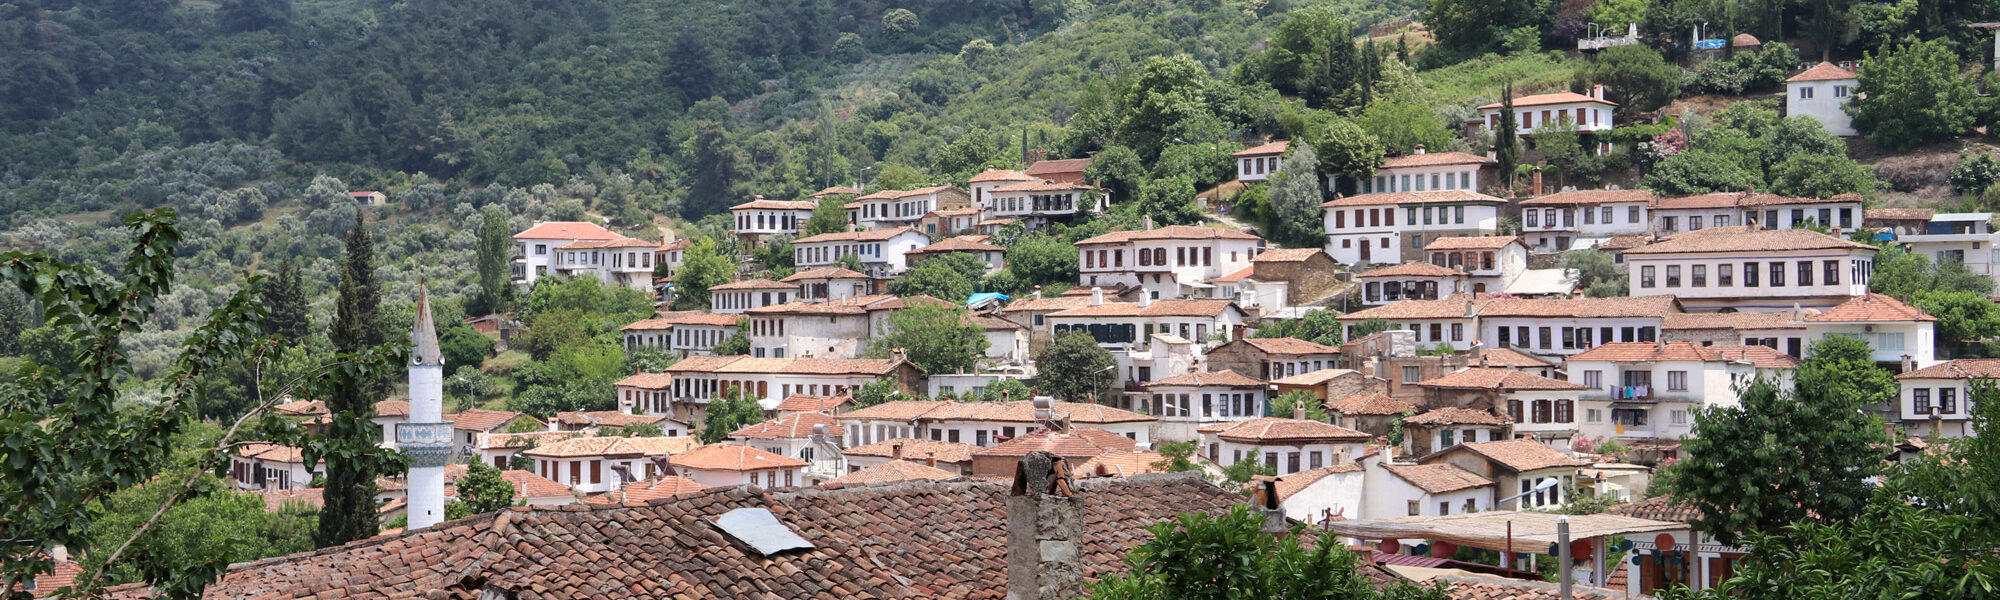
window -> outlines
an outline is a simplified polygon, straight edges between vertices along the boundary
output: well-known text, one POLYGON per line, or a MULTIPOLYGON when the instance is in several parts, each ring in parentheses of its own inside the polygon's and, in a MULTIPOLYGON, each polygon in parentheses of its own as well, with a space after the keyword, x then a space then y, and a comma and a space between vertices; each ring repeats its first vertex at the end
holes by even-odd
POLYGON ((1595 219, 1596 211, 1587 209, 1583 210, 1583 220, 1584 224, 1595 224, 1595 219))
POLYGON ((1823 262, 1823 284, 1828 285, 1839 285, 1839 260, 1827 260, 1823 262))
MULTIPOLYGON (((1408 514, 1411 516, 1420 516, 1420 502, 1416 500, 1411 500, 1407 501, 1408 507, 1408 514)), ((1526 112, 1522 115, 1526 118, 1526 112)))
POLYGON ((1714 225, 1719 228, 1724 227, 1729 227, 1731 218, 1729 215, 1723 214, 1725 215, 1716 215, 1714 218, 1714 225))
POLYGON ((1799 90, 1799 99, 1812 99, 1813 97, 1814 88, 1810 86, 1801 86, 1799 90))
POLYGON ((1727 264, 1717 265, 1717 287, 1731 287, 1733 284, 1733 265, 1727 264))
POLYGON ((1703 265, 1693 265, 1691 268, 1691 279, 1690 281, 1691 287, 1706 287, 1706 267, 1703 265))
POLYGON ((1532 418, 1533 422, 1539 424, 1546 423, 1550 423, 1552 420, 1551 401, 1545 400, 1535 400, 1533 403, 1532 418))
POLYGON ((1694 231, 1702 229, 1702 223, 1703 225, 1702 217, 1698 216, 1691 216, 1689 219, 1689 227, 1690 231, 1694 231))
POLYGON ((1754 288, 1759 286, 1759 274, 1758 263, 1754 262, 1743 263, 1744 287, 1754 288))
POLYGON ((1442 340, 1442 324, 1438 323, 1432 323, 1429 327, 1430 338, 1429 339, 1434 342, 1442 340))
POLYGON ((1323 453, 1320 451, 1313 451, 1309 453, 1309 469, 1320 469, 1323 465, 1323 453))
POLYGON ((1797 281, 1799 286, 1809 286, 1813 285, 1813 265, 1812 261, 1799 261, 1797 264, 1798 277, 1797 281))
POLYGON ((1670 421, 1672 425, 1683 426, 1688 425, 1688 411, 1684 410, 1672 410, 1670 413, 1670 421))
POLYGON ((1940 414, 1952 414, 1957 412, 1956 402, 1957 388, 1938 388, 1939 410, 1940 414))
POLYGON ((1655 266, 1641 266, 1640 288, 1651 288, 1655 287, 1655 266))
POLYGON ((1587 370, 1583 372, 1583 384, 1586 388, 1597 389, 1602 387, 1602 371, 1598 370, 1587 370))
POLYGON ((1550 327, 1541 327, 1539 330, 1539 338, 1540 344, 1539 348, 1545 349, 1549 349, 1553 347, 1553 329, 1550 327))
POLYGON ((1845 97, 1848 95, 1849 89, 1847 85, 1836 85, 1833 87, 1835 99, 1845 97))
POLYGON ((1402 381, 1405 383, 1413 383, 1418 381, 1420 377, 1420 367, 1416 366, 1404 366, 1402 369, 1402 381))
POLYGON ((1593 423, 1598 423, 1602 421, 1602 413, 1600 409, 1586 409, 1586 422, 1593 423))
POLYGON ((1454 220, 1454 224, 1465 224, 1465 207, 1461 206, 1453 206, 1454 220))
POLYGON ((1669 371, 1667 374, 1667 388, 1671 391, 1687 391, 1687 371, 1669 371))
POLYGON ((1600 219, 1604 224, 1608 225, 1613 222, 1613 207, 1607 205, 1602 207, 1599 211, 1601 215, 1600 219))
POLYGON ((1904 349, 1904 334, 1899 332, 1891 333, 1886 332, 1877 334, 1875 348, 1879 351, 1900 351, 1904 349))
POLYGON ((1456 435, 1457 431, 1450 429, 1442 429, 1439 433, 1440 438, 1439 449, 1446 448, 1457 444, 1456 435))
POLYGON ((1666 287, 1673 288, 1681 287, 1681 268, 1677 265, 1670 265, 1666 267, 1666 287))
POLYGON ((1460 323, 1453 323, 1451 326, 1451 340, 1455 342, 1463 341, 1464 324, 1460 323))
POLYGON ((1785 276, 1784 263, 1780 262, 1771 262, 1769 265, 1769 282, 1771 287, 1780 287, 1785 285, 1785 276))
POLYGON ((947 431, 947 435, 948 441, 952 443, 960 443, 960 431, 955 429, 947 431))
POLYGON ((1627 223, 1639 223, 1641 218, 1641 207, 1637 206, 1629 206, 1627 223))
POLYGON ((1523 212, 1526 227, 1537 227, 1539 211, 1531 210, 1527 210, 1523 212))
POLYGON ((1931 407, 1930 390, 1927 388, 1917 388, 1912 391, 1914 416, 1925 416, 1931 414, 1931 407))

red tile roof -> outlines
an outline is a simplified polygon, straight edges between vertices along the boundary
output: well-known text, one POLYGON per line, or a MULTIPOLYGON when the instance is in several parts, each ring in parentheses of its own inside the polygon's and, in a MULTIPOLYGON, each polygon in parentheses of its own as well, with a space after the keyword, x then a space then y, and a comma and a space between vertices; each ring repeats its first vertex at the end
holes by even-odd
POLYGON ((967 183, 976 183, 1006 181, 1021 181, 1034 179, 1034 177, 1020 171, 1005 169, 993 169, 989 168, 971 177, 967 183))
POLYGON ((564 425, 581 426, 622 427, 638 424, 663 424, 670 420, 664 416, 637 415, 615 410, 605 410, 603 411, 569 411, 556 413, 551 420, 564 425))
POLYGON ((757 199, 730 207, 730 211, 759 209, 768 210, 792 210, 811 211, 816 207, 815 203, 803 201, 786 201, 757 199))
POLYGON ((798 286, 765 279, 759 278, 732 282, 709 287, 711 292, 718 291, 764 289, 797 289, 798 286))
POLYGON ((895 227, 896 228, 849 232, 839 232, 825 233, 795 240, 794 244, 802 244, 843 241, 885 241, 907 233, 916 233, 915 229, 908 227, 895 227))
POLYGON ((1044 160, 1038 161, 1028 167, 1024 172, 1025 174, 1038 177, 1057 174, 1082 173, 1092 160, 1084 157, 1083 159, 1066 159, 1044 160))
POLYGON ((1200 428, 1201 433, 1212 434, 1226 441, 1254 444, 1265 443, 1285 443, 1289 444, 1366 442, 1373 438, 1370 434, 1318 421, 1271 417, 1265 417, 1245 421, 1204 426, 1200 428))
POLYGON ((1167 462, 1169 458, 1158 452, 1147 450, 1133 450, 1129 451, 1110 451, 1102 453, 1085 461, 1072 471, 1083 477, 1101 476, 1120 477, 1129 477, 1138 475, 1168 472, 1154 465, 1167 462))
POLYGON ((1194 240, 1219 239, 1262 240, 1257 236, 1234 229, 1181 225, 1172 225, 1149 230, 1130 230, 1114 231, 1076 242, 1077 246, 1108 244, 1120 244, 1146 240, 1194 240))
POLYGON ((1001 312, 1044 311, 1059 311, 1088 306, 1093 298, 1087 295, 1079 296, 1060 296, 1041 298, 1024 298, 1015 300, 1007 305, 1001 312))
POLYGON ((474 431, 493 432, 506 426, 517 419, 524 418, 534 421, 538 429, 545 428, 546 423, 520 412, 482 409, 471 409, 452 415, 448 415, 447 419, 453 423, 454 429, 474 431))
POLYGON ((273 462, 303 464, 304 460, 302 450, 297 447, 273 444, 246 444, 235 449, 235 455, 242 458, 273 462))
POLYGON ((950 252, 1002 252, 1007 251, 1005 247, 987 243, 991 236, 983 235, 967 235, 948 238, 929 245, 912 250, 906 253, 920 255, 950 252))
POLYGON ((905 460, 894 460, 865 468, 828 481, 826 485, 859 485, 914 481, 940 481, 958 478, 958 474, 922 464, 905 460))
POLYGON ((1799 365, 1798 360, 1768 347, 1735 345, 1702 346, 1691 342, 1646 343, 1642 342, 1604 344, 1569 357, 1569 361, 1650 362, 1673 361, 1725 362, 1747 361, 1758 367, 1788 367, 1799 365))
POLYGON ((1442 463, 1411 465, 1401 465, 1385 462, 1382 467, 1388 472, 1430 494, 1440 494, 1495 485, 1491 481, 1450 463, 1442 463))
POLYGON ((827 375, 848 375, 879 376, 891 373, 903 362, 892 359, 773 358, 756 358, 744 356, 690 356, 666 368, 669 373, 806 374, 827 375))
POLYGON ((1903 373, 1895 376, 1897 380, 1910 379, 1966 379, 1982 377, 2000 377, 2000 359, 1955 359, 1943 363, 1903 373))
POLYGON ((1457 277, 1467 275, 1463 270, 1435 265, 1425 262, 1411 262, 1373 269, 1356 274, 1355 278, 1402 277, 1457 277))
POLYGON ((1291 262, 1303 262, 1317 255, 1324 255, 1324 250, 1317 248, 1292 248, 1288 249, 1268 249, 1251 258, 1253 263, 1291 262))
POLYGON ((1285 475, 1277 478, 1277 492, 1279 501, 1282 502, 1303 491, 1312 485, 1328 476, 1339 474, 1363 472, 1362 468, 1357 464, 1349 462, 1285 475))
POLYGON ((1414 403, 1379 394, 1370 393, 1353 395, 1340 399, 1326 401, 1326 408, 1346 416, 1361 415, 1373 415, 1384 416, 1416 412, 1418 406, 1414 403))
POLYGON ((1735 312, 1731 313, 1669 313, 1663 317, 1662 330, 1726 329, 1739 330, 1802 329, 1804 324, 1793 322, 1787 313, 1779 312, 1735 312))
POLYGON ((1480 365, 1498 368, 1536 368, 1554 366, 1551 362, 1508 348, 1487 348, 1480 351, 1480 365))
POLYGON ((1808 322, 1890 322, 1935 321, 1936 317, 1927 314, 1920 309, 1904 303, 1890 296, 1869 292, 1816 314, 1807 316, 1804 320, 1808 322))
POLYGON ((1617 504, 1604 510, 1608 514, 1662 521, 1691 523, 1700 517, 1700 509, 1678 503, 1670 496, 1661 495, 1638 502, 1617 504))
POLYGON ((1320 385, 1339 377, 1356 371, 1350 369, 1328 368, 1273 380, 1268 383, 1281 385, 1304 386, 1313 386, 1320 385))
POLYGON ((780 412, 828 412, 836 410, 852 402, 852 398, 846 395, 833 397, 794 394, 783 399, 773 410, 780 412))
POLYGON ((744 427, 732 432, 729 436, 736 437, 766 439, 808 439, 814 432, 814 425, 825 425, 829 436, 842 436, 842 428, 835 418, 822 413, 812 412, 790 413, 780 418, 744 427))
POLYGON ((1079 183, 1058 182, 1046 179, 1040 179, 1007 184, 994 188, 991 192, 998 194, 1017 192, 1067 191, 1077 191, 1095 189, 1091 186, 1079 183))
POLYGON ((513 239, 543 239, 610 240, 624 237, 593 223, 580 222, 556 221, 536 224, 530 228, 514 235, 513 239))
POLYGON ((1391 157, 1384 160, 1381 168, 1386 169, 1473 164, 1485 165, 1498 163, 1495 159, 1459 152, 1426 152, 1401 156, 1391 157))
POLYGON ((1230 155, 1236 157, 1265 156, 1278 154, 1282 154, 1289 149, 1289 140, 1277 140, 1268 142, 1236 152, 1230 155))
MULTIPOLYGON (((1042 429, 1026 433, 992 447, 976 451, 973 456, 1024 456, 1031 451, 1046 451, 1064 458, 1080 461, 1110 451, 1130 451, 1136 449, 1136 442, 1123 436, 1097 428, 1077 427, 1065 432, 1042 429)), ((906 449, 905 458, 909 456, 906 449)))
POLYGON ((974 452, 981 449, 974 445, 915 438, 884 441, 846 449, 843 453, 849 456, 861 456, 895 458, 899 445, 904 460, 919 461, 934 459, 940 463, 955 464, 969 464, 974 452))
POLYGON ((1266 382, 1243 375, 1232 370, 1221 371, 1196 371, 1164 378, 1145 384, 1146 388, 1167 387, 1217 387, 1240 388, 1265 388, 1266 382))
POLYGON ((639 373, 624 378, 618 381, 614 385, 619 386, 653 390, 665 390, 671 386, 671 376, 663 373, 639 373))
POLYGON ((867 274, 839 267, 825 267, 798 272, 779 281, 787 283, 809 279, 871 279, 867 274))
POLYGON ((622 437, 594 436, 570 438, 551 442, 545 441, 537 447, 525 450, 521 454, 534 457, 565 458, 603 456, 634 457, 651 457, 666 456, 695 449, 701 443, 691 436, 659 437, 622 437))
POLYGON ((642 502, 666 498, 703 491, 708 487, 689 479, 677 476, 661 476, 649 480, 627 484, 620 489, 586 498, 585 502, 593 504, 616 504, 630 502, 642 502))
POLYGON ((1786 82, 1807 82, 1852 79, 1858 79, 1857 74, 1832 63, 1823 61, 1808 69, 1787 79, 1786 82))
POLYGON ((558 249, 574 250, 585 249, 610 248, 654 247, 656 243, 638 239, 626 237, 621 237, 610 240, 586 240, 573 242, 557 246, 558 249))
POLYGON ((1533 299, 1497 299, 1481 307, 1479 313, 1483 317, 1544 317, 1611 318, 1657 317, 1681 310, 1674 296, 1645 296, 1639 297, 1533 299))
POLYGON ((1236 306, 1232 300, 1179 299, 1152 301, 1147 307, 1138 302, 1109 302, 1099 305, 1086 305, 1049 314, 1049 317, 1193 317, 1212 317, 1220 315, 1236 306))
POLYGON ((1404 423, 1427 425, 1503 425, 1513 422, 1507 417, 1490 412, 1458 407, 1446 407, 1427 411, 1404 419, 1404 423))
POLYGON ((1338 354, 1339 350, 1333 347, 1291 337, 1265 338, 1244 338, 1243 342, 1267 354, 1282 355, 1338 354))
POLYGON ((1866 209, 1864 213, 1864 221, 1888 220, 1893 221, 1928 221, 1935 217, 1935 210, 1926 208, 1912 208, 1890 207, 1886 208, 1866 209))
POLYGON ((1574 467, 1589 464, 1584 461, 1573 458, 1535 440, 1516 439, 1502 441, 1467 443, 1454 446, 1475 453, 1515 472, 1524 472, 1553 467, 1574 467))
POLYGON ((814 198, 820 198, 833 195, 857 195, 862 193, 862 190, 843 186, 833 186, 821 190, 808 196, 814 198))
MULTIPOLYGON (((1564 91, 1555 93, 1539 94, 1513 98, 1513 106, 1520 107, 1575 103, 1599 103, 1614 106, 1619 105, 1616 103, 1573 92, 1564 91)), ((1503 103, 1497 102, 1480 106, 1480 110, 1498 109, 1503 107, 1503 103)))
POLYGON ((1506 202, 1499 198, 1465 190, 1436 190, 1434 191, 1418 191, 1365 194, 1342 198, 1322 203, 1322 207, 1372 206, 1384 205, 1455 203, 1464 203, 1468 202, 1501 204, 1506 202))
POLYGON ((1425 250, 1496 250, 1518 242, 1519 238, 1514 236, 1451 236, 1437 238, 1425 246, 1425 250))
POLYGON ((1866 249, 1872 251, 1875 247, 1804 229, 1786 229, 1782 230, 1750 229, 1743 227, 1727 227, 1706 229, 1678 234, 1644 246, 1624 250, 1628 254, 1658 254, 1720 252, 1866 249))
POLYGON ((709 444, 670 456, 669 463, 676 467, 700 470, 723 471, 747 471, 782 468, 794 468, 807 466, 804 461, 776 454, 749 446, 729 444, 709 444))
POLYGON ((1520 206, 1579 206, 1612 203, 1651 203, 1656 199, 1652 190, 1642 189, 1624 189, 1622 190, 1574 190, 1555 193, 1523 201, 1520 206))
POLYGON ((1337 316, 1338 321, 1362 321, 1378 318, 1392 321, 1416 319, 1468 319, 1496 300, 1490 297, 1474 297, 1464 293, 1437 300, 1406 300, 1337 316))
POLYGON ((1557 391, 1587 389, 1583 385, 1566 381, 1557 380, 1513 369, 1474 367, 1436 378, 1418 382, 1419 386, 1435 388, 1466 389, 1483 389, 1501 391, 1526 390, 1557 391))

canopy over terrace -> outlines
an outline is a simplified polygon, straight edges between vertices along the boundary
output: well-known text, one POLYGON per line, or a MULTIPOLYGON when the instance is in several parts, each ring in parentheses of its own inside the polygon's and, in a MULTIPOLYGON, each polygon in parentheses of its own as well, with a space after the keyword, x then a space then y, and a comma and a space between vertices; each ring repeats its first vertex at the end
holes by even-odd
MULTIPOLYGON (((1388 520, 1352 520, 1331 522, 1327 528, 1344 536, 1366 540, 1403 539, 1424 539, 1504 552, 1548 554, 1557 540, 1557 518, 1563 516, 1555 513, 1512 511, 1491 511, 1440 516, 1419 516, 1388 520), (1510 547, 1509 523, 1512 540, 1510 547)), ((1688 529, 1688 524, 1608 514, 1568 515, 1571 535, 1572 540, 1688 529)))

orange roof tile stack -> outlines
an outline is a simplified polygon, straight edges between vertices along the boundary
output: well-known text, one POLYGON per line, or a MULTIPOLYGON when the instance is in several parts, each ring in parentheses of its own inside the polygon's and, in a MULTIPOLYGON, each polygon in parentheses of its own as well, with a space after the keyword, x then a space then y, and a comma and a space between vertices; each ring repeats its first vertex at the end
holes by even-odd
POLYGON ((1787 79, 1786 82, 1804 82, 1853 79, 1858 77, 1854 72, 1840 67, 1830 62, 1823 61, 1808 69, 1787 79))
POLYGON ((480 409, 470 409, 447 417, 453 424, 454 429, 474 431, 493 432, 520 418, 526 418, 535 422, 539 429, 547 424, 521 412, 480 409))
POLYGON ((1425 250, 1497 250, 1510 244, 1518 242, 1519 238, 1515 236, 1452 236, 1437 238, 1425 246, 1425 250))
POLYGON ((1233 157, 1265 156, 1282 154, 1289 149, 1289 140, 1275 140, 1232 153, 1233 157))
POLYGON ((593 504, 603 504, 634 503, 674 497, 683 494, 696 493, 708 488, 688 478, 673 476, 662 476, 643 481, 627 484, 620 489, 586 498, 585 502, 593 504))
POLYGON ((1935 321, 1936 317, 1926 314, 1922 310, 1904 303, 1891 296, 1870 292, 1805 318, 1809 322, 1857 322, 1866 323, 1928 321, 1935 321))
POLYGON ((1678 234, 1648 245, 1626 250, 1626 254, 1657 254, 1757 251, 1832 250, 1875 250, 1873 246, 1858 243, 1810 230, 1798 229, 1771 230, 1742 227, 1727 227, 1706 229, 1678 234))
POLYGON ((736 437, 766 439, 808 439, 814 432, 814 425, 825 425, 829 436, 842 436, 842 429, 837 419, 822 413, 812 412, 790 413, 780 418, 744 427, 732 432, 729 436, 736 437))
POLYGON ((1418 191, 1363 194, 1325 202, 1320 206, 1334 208, 1356 206, 1455 203, 1473 202, 1502 204, 1506 202, 1499 198, 1466 190, 1435 190, 1433 191, 1418 191))
POLYGON ((1156 380, 1144 385, 1149 389, 1159 387, 1216 387, 1239 388, 1265 388, 1265 382, 1243 375, 1232 370, 1222 371, 1197 371, 1156 380))
POLYGON ((1912 379, 1965 379, 1987 377, 2000 377, 2000 359, 1955 359, 1943 363, 1903 373, 1895 376, 1897 380, 1912 379))
POLYGON ((1457 407, 1446 407, 1427 411, 1404 419, 1403 423, 1423 425, 1504 425, 1512 422, 1510 418, 1489 412, 1457 407))
POLYGON ((1502 441, 1467 443, 1455 446, 1475 453, 1516 472, 1524 472, 1553 467, 1574 467, 1588 464, 1534 440, 1516 439, 1502 441))
POLYGON ((863 456, 889 458, 895 458, 900 446, 901 455, 905 460, 918 461, 933 459, 940 463, 962 464, 969 463, 972 458, 972 454, 981 449, 974 445, 914 438, 885 441, 846 449, 843 453, 849 456, 863 456))
POLYGON ((1623 190, 1576 190, 1564 191, 1523 201, 1519 204, 1524 207, 1533 206, 1580 206, 1613 203, 1652 203, 1656 197, 1650 189, 1625 189, 1623 190))
POLYGON ((723 471, 749 471, 767 469, 805 467, 806 462, 748 446, 728 444, 709 444, 670 456, 669 463, 676 467, 700 470, 723 471))
POLYGON ((1329 400, 1326 404, 1326 408, 1344 415, 1363 415, 1384 416, 1415 412, 1418 408, 1416 404, 1379 394, 1358 394, 1335 400, 1329 400))
POLYGON ((976 451, 973 456, 1023 456, 1034 451, 1045 451, 1066 459, 1083 460, 1110 451, 1130 451, 1136 449, 1136 442, 1123 436, 1097 428, 1077 427, 1065 432, 1059 432, 1043 429, 1026 433, 992 447, 976 451))
POLYGON ((581 222, 556 221, 540 223, 513 236, 514 239, 564 239, 587 240, 610 240, 624 237, 593 223, 581 222))

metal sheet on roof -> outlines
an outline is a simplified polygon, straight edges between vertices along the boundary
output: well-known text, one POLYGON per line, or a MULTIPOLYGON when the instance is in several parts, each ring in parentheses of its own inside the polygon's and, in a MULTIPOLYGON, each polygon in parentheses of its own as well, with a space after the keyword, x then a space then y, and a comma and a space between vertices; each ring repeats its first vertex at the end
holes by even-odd
POLYGON ((737 540, 750 546, 766 557, 789 550, 811 549, 815 546, 795 533, 790 527, 782 523, 768 509, 747 507, 732 510, 717 517, 712 522, 716 527, 737 540))

